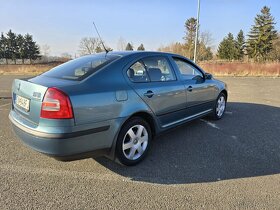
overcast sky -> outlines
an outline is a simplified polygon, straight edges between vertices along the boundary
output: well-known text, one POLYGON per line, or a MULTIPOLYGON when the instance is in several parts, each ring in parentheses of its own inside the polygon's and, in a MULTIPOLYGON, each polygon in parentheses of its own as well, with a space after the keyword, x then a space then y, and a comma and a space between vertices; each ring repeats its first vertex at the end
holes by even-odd
MULTIPOLYGON (((181 42, 185 32, 184 24, 186 20, 191 17, 196 17, 197 7, 197 0, 129 0, 81 0, 77 1, 65 0, 16 0, 0 0, 0 31, 5 33, 10 29, 16 33, 24 34, 28 33, 32 34, 35 41, 40 45, 48 44, 52 55, 59 55, 66 52, 73 55, 78 52, 78 48, 81 38, 91 36, 98 36, 93 28, 92 21, 94 20, 105 43, 116 50, 118 41, 121 37, 128 42, 132 42, 136 49, 142 42, 147 50, 156 50, 162 45, 166 45, 177 41, 181 42)), ((201 14, 200 19, 201 31, 206 31, 212 34, 213 44, 217 46, 224 36, 231 32, 236 36, 240 29, 244 30, 245 34, 249 31, 251 26, 254 22, 254 18, 264 5, 269 6, 272 14, 275 18, 276 28, 280 32, 280 0, 201 0, 201 14)))

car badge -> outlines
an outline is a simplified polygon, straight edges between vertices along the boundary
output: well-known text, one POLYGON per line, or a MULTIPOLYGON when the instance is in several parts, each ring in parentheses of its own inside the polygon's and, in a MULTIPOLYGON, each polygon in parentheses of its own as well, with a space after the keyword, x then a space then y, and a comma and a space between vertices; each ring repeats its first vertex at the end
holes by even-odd
POLYGON ((21 83, 20 82, 17 89, 19 92, 21 85, 21 83))
POLYGON ((39 92, 33 92, 33 98, 38 99, 40 100, 41 98, 41 93, 39 92))

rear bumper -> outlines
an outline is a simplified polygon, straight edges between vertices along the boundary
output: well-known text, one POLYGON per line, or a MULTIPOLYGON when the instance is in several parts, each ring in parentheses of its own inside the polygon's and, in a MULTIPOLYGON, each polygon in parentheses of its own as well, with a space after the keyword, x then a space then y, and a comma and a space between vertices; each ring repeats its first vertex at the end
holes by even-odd
POLYGON ((96 127, 86 130, 69 133, 50 133, 40 132, 29 128, 24 126, 15 120, 10 113, 9 117, 14 131, 14 132, 22 141, 26 145, 37 151, 42 153, 56 158, 60 160, 73 160, 102 155, 106 155, 110 150, 117 132, 118 120, 108 121, 109 124, 96 127))

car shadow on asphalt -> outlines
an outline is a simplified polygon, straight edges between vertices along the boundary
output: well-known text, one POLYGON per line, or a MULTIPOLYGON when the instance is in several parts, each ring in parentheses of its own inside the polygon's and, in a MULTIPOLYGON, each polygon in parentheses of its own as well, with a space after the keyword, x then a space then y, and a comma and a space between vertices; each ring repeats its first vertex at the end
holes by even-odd
POLYGON ((218 121, 213 121, 207 118, 197 120, 172 130, 161 135, 154 139, 151 149, 146 159, 138 165, 133 167, 128 167, 122 166, 104 158, 100 158, 96 159, 100 164, 114 172, 132 180, 151 183, 164 184, 174 184, 199 183, 241 178, 279 174, 280 170, 280 108, 261 104, 241 103, 229 102, 224 118, 218 121))

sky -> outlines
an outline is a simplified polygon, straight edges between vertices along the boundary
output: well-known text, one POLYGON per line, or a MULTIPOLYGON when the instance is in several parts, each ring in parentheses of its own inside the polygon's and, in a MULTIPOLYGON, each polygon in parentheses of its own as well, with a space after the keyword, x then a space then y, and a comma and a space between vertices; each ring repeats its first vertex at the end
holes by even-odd
MULTIPOLYGON (((13 0, 0 0, 0 32, 7 33, 9 29, 16 33, 24 34, 29 33, 33 35, 33 39, 41 46, 47 44, 50 48, 50 54, 59 56, 63 53, 68 53, 74 56, 79 53, 79 42, 84 37, 97 37, 92 22, 94 21, 106 45, 116 50, 120 37, 127 42, 131 42, 136 49, 142 42, 147 50, 156 50, 163 45, 167 45, 173 42, 183 42, 183 37, 185 33, 184 22, 191 17, 196 17, 197 11, 197 0, 105 0, 13 0)), ((264 5, 271 8, 271 12, 276 22, 275 28, 280 32, 280 0, 201 0, 200 21, 200 31, 210 33, 212 37, 212 44, 215 49, 221 40, 230 32, 236 36, 241 28, 247 34, 254 23, 254 18, 264 5)))

